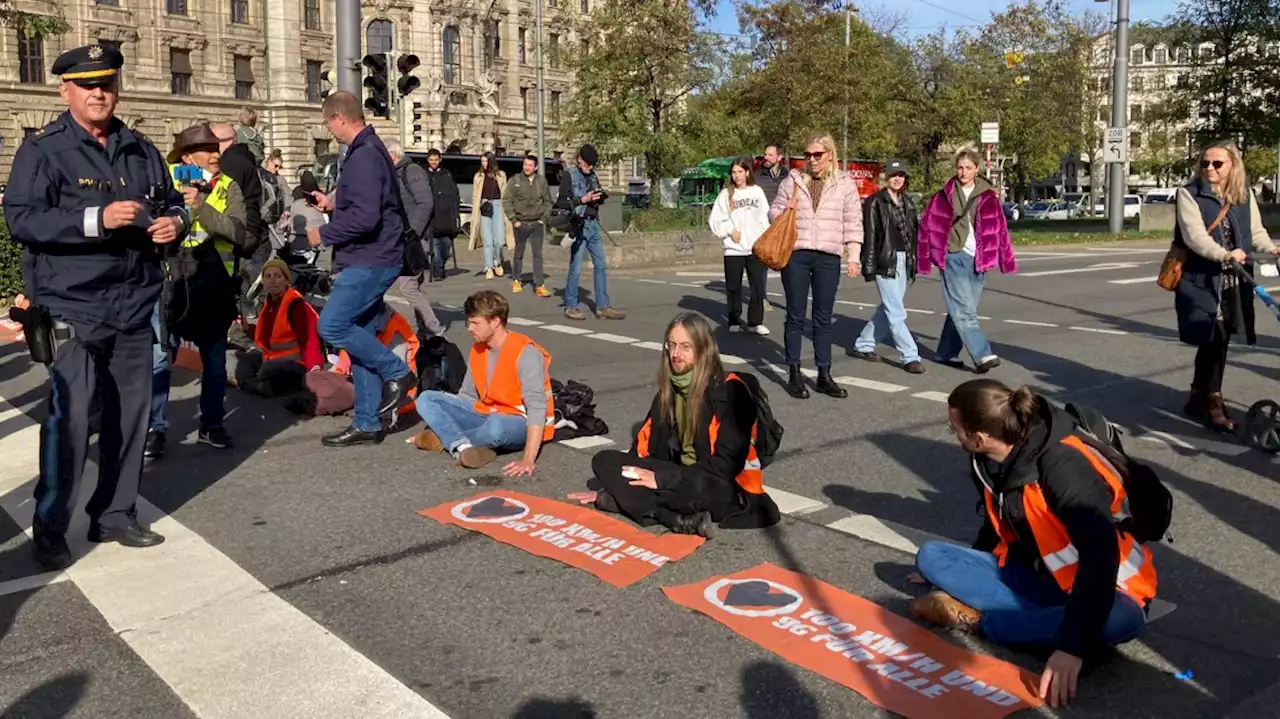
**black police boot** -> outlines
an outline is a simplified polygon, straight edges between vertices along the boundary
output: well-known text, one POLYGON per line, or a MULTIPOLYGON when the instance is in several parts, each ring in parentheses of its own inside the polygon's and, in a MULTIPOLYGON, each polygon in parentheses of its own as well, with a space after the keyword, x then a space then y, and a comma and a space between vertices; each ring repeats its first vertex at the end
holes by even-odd
POLYGON ((322 445, 330 447, 348 447, 363 444, 380 444, 386 436, 383 431, 369 432, 360 431, 350 426, 340 433, 322 438, 322 445))
POLYGON ((158 459, 164 457, 166 446, 166 437, 163 431, 153 429, 148 431, 144 447, 144 457, 152 459, 158 459))
POLYGON ((406 403, 410 390, 418 384, 418 377, 411 371, 403 376, 383 383, 381 401, 377 414, 382 415, 397 409, 406 403))
POLYGON ((96 521, 91 521, 87 537, 88 541, 96 543, 106 543, 115 542, 127 547, 138 548, 144 548, 158 545, 166 541, 163 536, 139 524, 132 519, 128 526, 119 528, 103 527, 96 521))
POLYGON ((819 368, 818 377, 815 384, 815 388, 820 392, 834 398, 846 398, 848 394, 847 390, 842 387, 834 381, 830 374, 829 368, 819 368))
POLYGON ((72 556, 68 545, 63 534, 44 529, 37 520, 33 526, 33 554, 37 562, 45 569, 49 571, 59 571, 64 569, 72 563, 72 556))
POLYGON ((789 379, 786 390, 791 397, 801 399, 807 399, 810 395, 809 391, 805 385, 803 376, 798 365, 791 365, 789 371, 789 379))

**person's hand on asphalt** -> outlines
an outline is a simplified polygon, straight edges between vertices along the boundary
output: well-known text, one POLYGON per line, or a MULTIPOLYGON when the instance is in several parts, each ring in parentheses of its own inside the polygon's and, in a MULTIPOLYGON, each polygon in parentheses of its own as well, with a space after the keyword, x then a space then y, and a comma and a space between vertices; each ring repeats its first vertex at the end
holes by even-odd
POLYGON ((187 206, 194 208, 200 206, 200 197, 199 190, 194 187, 181 187, 181 193, 187 206))
POLYGON ((630 477, 629 485, 644 487, 653 490, 657 490, 656 479, 656 474, 651 470, 646 469, 633 466, 624 466, 622 469, 624 477, 630 477))
POLYGON ((1247 258, 1247 254, 1241 249, 1237 248, 1230 251, 1227 256, 1227 260, 1240 264, 1246 263, 1247 258))
POLYGON ((142 205, 135 201, 115 201, 106 206, 103 211, 103 225, 105 229, 117 229, 131 224, 142 210, 142 205))
POLYGON ((1042 675, 1039 690, 1039 697, 1049 702, 1051 708, 1064 706, 1076 697, 1078 677, 1082 666, 1082 659, 1060 650, 1054 652, 1049 659, 1042 675))
POLYGON ((333 204, 328 196, 318 191, 313 191, 311 194, 313 200, 316 208, 323 212, 330 212, 333 208, 333 204))
POLYGON ((525 476, 530 476, 534 474, 535 468, 535 463, 530 460, 526 460, 522 459, 508 463, 504 468, 504 475, 508 477, 525 476))
POLYGON ((572 500, 584 505, 594 503, 598 496, 598 492, 594 491, 584 491, 567 494, 567 499, 572 500))
POLYGON ((319 226, 307 229, 307 239, 308 245, 314 248, 320 247, 322 243, 319 226))
POLYGON ((856 261, 849 261, 848 266, 847 273, 849 277, 857 277, 860 273, 860 263, 856 261))
POLYGON ((181 221, 178 217, 166 216, 154 220, 150 225, 147 230, 154 244, 166 244, 171 243, 177 239, 181 221))

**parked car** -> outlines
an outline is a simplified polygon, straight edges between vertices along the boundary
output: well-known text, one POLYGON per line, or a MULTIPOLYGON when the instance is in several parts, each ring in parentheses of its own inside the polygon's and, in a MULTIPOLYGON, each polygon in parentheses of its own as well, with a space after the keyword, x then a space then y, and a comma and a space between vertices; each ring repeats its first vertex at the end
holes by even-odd
POLYGON ((1020 220, 1022 217, 1022 211, 1020 203, 1011 202, 1007 202, 1003 204, 1003 209, 1006 220, 1011 222, 1020 220))
POLYGON ((1143 204, 1175 204, 1177 188, 1161 188, 1149 191, 1143 199, 1143 204))
POLYGON ((1078 216, 1078 210, 1064 201, 1055 200, 1053 201, 1043 201, 1034 203, 1026 208, 1026 218, 1034 220, 1064 220, 1073 219, 1078 216))
POLYGON ((628 183, 627 194, 623 202, 623 207, 630 207, 638 209, 645 209, 651 207, 651 195, 650 184, 647 180, 633 179, 628 183))
MULTIPOLYGON (((1132 219, 1137 218, 1140 214, 1142 202, 1142 198, 1136 194, 1126 194, 1124 198, 1123 219, 1132 219)), ((1107 217, 1107 202, 1105 197, 1095 204, 1094 211, 1096 216, 1101 217, 1107 217)))

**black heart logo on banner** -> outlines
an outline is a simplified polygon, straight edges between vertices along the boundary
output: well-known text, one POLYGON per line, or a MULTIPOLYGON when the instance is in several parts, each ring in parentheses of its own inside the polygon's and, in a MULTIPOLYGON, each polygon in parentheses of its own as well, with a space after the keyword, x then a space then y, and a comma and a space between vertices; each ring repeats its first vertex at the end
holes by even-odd
POLYGON ((726 593, 724 603, 729 606, 742 607, 762 606, 773 607, 781 607, 789 605, 796 600, 796 596, 785 592, 776 592, 767 582, 759 580, 753 580, 733 585, 726 593))
POLYGON ((525 510, 521 507, 508 504, 503 498, 494 496, 487 498, 471 506, 467 511, 467 516, 474 518, 493 518, 519 515, 525 510))

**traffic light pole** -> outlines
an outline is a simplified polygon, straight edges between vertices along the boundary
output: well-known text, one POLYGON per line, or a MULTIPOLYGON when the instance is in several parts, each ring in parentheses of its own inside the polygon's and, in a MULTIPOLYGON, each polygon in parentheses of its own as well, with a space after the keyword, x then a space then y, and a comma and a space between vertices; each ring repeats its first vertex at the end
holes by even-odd
MULTIPOLYGON (((1129 64, 1129 0, 1117 0, 1117 4, 1112 85, 1112 108, 1111 127, 1123 130, 1127 147, 1127 107, 1129 64)), ((1126 174, 1126 162, 1111 162, 1108 167, 1107 208, 1109 233, 1118 234, 1123 230, 1124 197, 1127 189, 1126 174)))
POLYGON ((336 45, 338 90, 354 93, 359 99, 362 85, 360 63, 362 55, 360 38, 361 16, 360 0, 336 0, 336 45))
POLYGON ((538 163, 538 173, 546 175, 544 169, 545 159, 544 106, 544 64, 543 41, 542 0, 534 0, 535 10, 535 29, 537 53, 536 76, 536 109, 537 119, 536 142, 536 152, 538 163))

